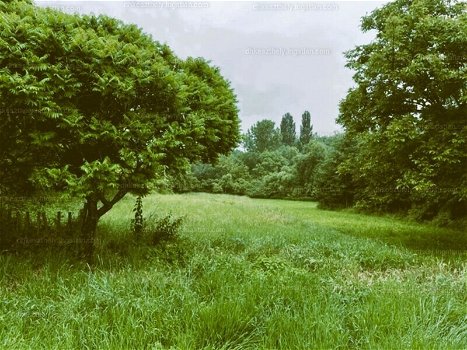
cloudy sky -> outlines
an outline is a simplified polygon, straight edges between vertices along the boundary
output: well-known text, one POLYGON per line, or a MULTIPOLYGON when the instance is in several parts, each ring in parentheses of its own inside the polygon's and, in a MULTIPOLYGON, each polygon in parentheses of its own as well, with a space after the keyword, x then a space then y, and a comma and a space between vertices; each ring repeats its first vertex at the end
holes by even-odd
POLYGON ((315 131, 321 134, 331 134, 341 128, 334 122, 338 112, 338 104, 352 85, 352 72, 345 67, 343 52, 356 46, 371 41, 375 33, 360 33, 360 18, 384 3, 373 1, 343 2, 200 2, 193 3, 179 2, 174 3, 141 1, 110 2, 98 1, 65 2, 35 1, 42 6, 48 5, 70 12, 104 14, 118 18, 128 23, 135 23, 156 40, 167 43, 179 57, 202 56, 221 68, 223 75, 230 80, 238 98, 243 132, 258 120, 266 118, 274 120, 278 124, 283 114, 290 112, 295 118, 298 130, 302 111, 310 110, 315 131))

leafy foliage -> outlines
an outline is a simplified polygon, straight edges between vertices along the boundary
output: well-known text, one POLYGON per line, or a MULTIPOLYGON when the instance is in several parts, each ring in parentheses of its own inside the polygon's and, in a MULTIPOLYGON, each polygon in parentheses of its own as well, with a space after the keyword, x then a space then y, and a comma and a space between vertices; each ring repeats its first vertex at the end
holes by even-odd
POLYGON ((465 3, 447 2, 437 0, 415 1, 399 0, 386 5, 363 18, 362 30, 377 30, 377 38, 371 44, 359 46, 347 53, 348 67, 355 71, 354 79, 357 85, 350 91, 340 107, 341 112, 338 120, 345 128, 350 137, 357 141, 357 151, 348 154, 342 165, 352 177, 357 186, 356 205, 373 210, 394 211, 409 211, 419 218, 430 219, 443 212, 454 219, 467 213, 467 136, 466 63, 467 37, 465 3))
POLYGON ((1 76, 0 87, 2 110, 20 112, 8 114, 1 131, 2 149, 2 183, 9 183, 7 177, 18 172, 21 176, 15 178, 15 183, 25 184, 32 177, 39 184, 53 183, 75 188, 81 193, 87 194, 96 190, 103 193, 130 183, 134 192, 145 192, 148 179, 163 177, 164 172, 177 172, 185 168, 191 160, 212 160, 220 153, 227 153, 238 141, 238 121, 234 95, 227 82, 220 76, 218 68, 211 67, 202 59, 179 60, 167 46, 155 42, 136 27, 105 16, 81 16, 64 14, 50 9, 40 9, 21 3, 2 4, 4 12, 2 20, 4 24, 0 45, 1 76))

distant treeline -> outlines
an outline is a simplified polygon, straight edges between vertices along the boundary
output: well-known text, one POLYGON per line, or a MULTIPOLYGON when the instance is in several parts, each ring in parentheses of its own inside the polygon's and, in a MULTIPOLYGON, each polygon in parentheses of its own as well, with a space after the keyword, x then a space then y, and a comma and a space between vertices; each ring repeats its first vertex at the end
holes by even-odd
POLYGON ((201 163, 193 165, 190 174, 177 182, 176 191, 196 191, 245 195, 253 197, 270 198, 318 199, 318 182, 323 180, 319 174, 323 174, 323 167, 328 159, 335 152, 336 146, 342 136, 320 137, 313 135, 310 114, 306 110, 302 117, 302 123, 299 136, 296 136, 294 118, 288 113, 283 116, 280 127, 276 129, 274 121, 265 119, 254 124, 243 137, 242 147, 227 156, 221 156, 215 165, 201 163))
POLYGON ((400 186, 400 180, 394 177, 398 164, 396 160, 383 162, 381 158, 391 154, 383 147, 372 155, 369 148, 358 138, 352 138, 347 132, 330 136, 313 135, 309 112, 302 114, 302 123, 299 136, 295 136, 295 124, 291 115, 285 113, 279 128, 270 120, 261 120, 251 127, 243 137, 242 147, 227 156, 221 156, 215 165, 200 163, 193 165, 189 174, 176 182, 175 189, 179 192, 189 191, 232 194, 263 198, 293 199, 318 201, 322 208, 334 209, 351 207, 368 212, 402 214, 418 220, 432 220, 441 225, 457 224, 464 219, 467 211, 465 199, 460 198, 459 178, 453 177, 451 182, 426 187, 414 186, 400 186), (370 165, 376 168, 373 173, 369 173, 370 165))

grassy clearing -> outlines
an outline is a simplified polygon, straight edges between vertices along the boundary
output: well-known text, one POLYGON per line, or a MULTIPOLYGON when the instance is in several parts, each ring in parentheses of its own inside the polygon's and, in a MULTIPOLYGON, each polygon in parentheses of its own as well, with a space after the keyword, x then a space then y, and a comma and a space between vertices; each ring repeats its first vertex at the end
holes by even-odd
POLYGON ((154 195, 144 199, 145 216, 171 213, 186 216, 182 232, 185 239, 162 248, 136 244, 129 235, 129 222, 134 199, 126 197, 100 224, 96 266, 92 270, 60 253, 31 253, 27 256, 0 255, 0 347, 9 349, 38 348, 70 349, 74 348, 111 349, 134 348, 175 349, 326 349, 330 348, 393 349, 467 349, 467 240, 464 233, 383 218, 349 213, 317 210, 314 203, 252 199, 225 195, 189 194, 185 195, 154 195))

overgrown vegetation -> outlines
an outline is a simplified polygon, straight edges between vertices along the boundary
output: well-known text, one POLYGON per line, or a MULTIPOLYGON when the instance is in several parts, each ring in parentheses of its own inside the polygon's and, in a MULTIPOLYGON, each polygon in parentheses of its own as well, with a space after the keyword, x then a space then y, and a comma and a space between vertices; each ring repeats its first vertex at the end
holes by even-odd
POLYGON ((169 242, 174 242, 180 239, 180 229, 183 222, 183 217, 175 217, 171 214, 169 214, 159 219, 158 219, 147 227, 147 230, 151 244, 156 245, 169 242))
POLYGON ((323 138, 313 133, 311 114, 303 112, 298 136, 293 116, 286 112, 279 126, 267 119, 256 122, 243 136, 242 148, 230 153, 240 139, 236 96, 218 69, 202 58, 181 60, 165 45, 159 44, 135 26, 104 16, 72 15, 37 7, 28 1, 0 1, 0 298, 0 347, 7 349, 42 348, 143 349, 467 349, 467 233, 460 229, 467 216, 467 131, 466 70, 467 33, 465 3, 439 0, 395 0, 362 19, 362 30, 376 30, 376 40, 347 52, 348 67, 355 71, 355 84, 341 104, 338 122, 346 129, 343 134, 323 138), (334 211, 318 210, 317 202, 276 200, 262 198, 318 200, 320 208, 355 208, 382 214, 371 217, 351 210, 334 211), (213 194, 148 195, 151 190, 172 187, 179 191, 205 191, 213 194), (398 220, 384 213, 407 215, 431 224, 398 220), (45 202, 30 203, 45 192, 45 202))
POLYGON ((52 349, 91 348, 222 349, 333 349, 337 348, 386 349, 463 349, 467 346, 466 311, 467 266, 466 259, 467 239, 464 234, 431 226, 357 214, 318 210, 312 202, 266 200, 224 195, 193 194, 189 195, 151 195, 142 199, 147 216, 166 217, 171 211, 186 216, 178 241, 155 247, 140 241, 136 244, 128 226, 135 198, 126 198, 102 219, 98 229, 95 265, 91 271, 80 261, 59 252, 51 253, 0 254, 2 270, 0 281, 1 348, 16 349, 43 347, 52 349))

